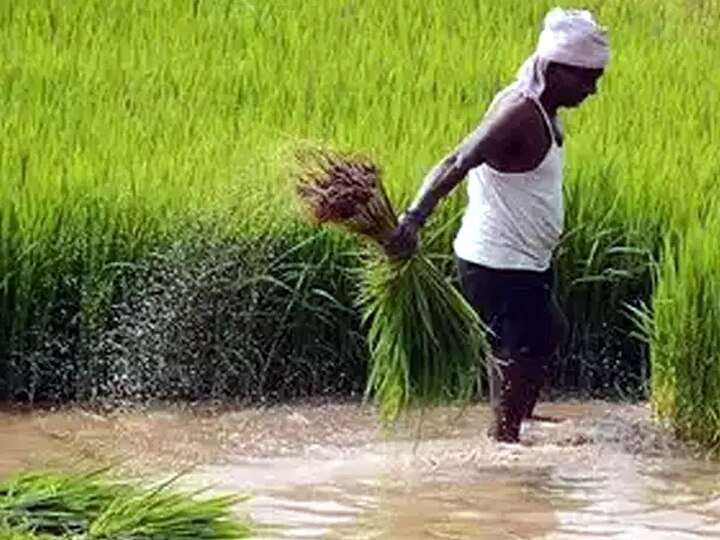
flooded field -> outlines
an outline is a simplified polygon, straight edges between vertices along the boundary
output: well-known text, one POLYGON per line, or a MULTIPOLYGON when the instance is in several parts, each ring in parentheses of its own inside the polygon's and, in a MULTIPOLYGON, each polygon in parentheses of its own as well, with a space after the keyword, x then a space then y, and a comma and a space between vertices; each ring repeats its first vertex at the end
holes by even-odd
POLYGON ((264 409, 163 408, 102 414, 77 409, 49 412, 0 412, 0 473, 43 464, 85 467, 113 463, 125 474, 149 478, 185 470, 184 485, 212 486, 215 491, 249 493, 253 499, 237 508, 240 515, 249 515, 262 529, 257 538, 400 539, 600 539, 720 539, 720 464, 693 455, 650 419, 646 407, 588 402, 567 404, 542 404, 539 412, 559 418, 559 423, 531 422, 524 428, 521 445, 498 445, 484 437, 490 414, 484 404, 464 411, 440 410, 427 413, 419 426, 417 416, 391 434, 384 434, 369 411, 356 405, 295 406, 264 409))

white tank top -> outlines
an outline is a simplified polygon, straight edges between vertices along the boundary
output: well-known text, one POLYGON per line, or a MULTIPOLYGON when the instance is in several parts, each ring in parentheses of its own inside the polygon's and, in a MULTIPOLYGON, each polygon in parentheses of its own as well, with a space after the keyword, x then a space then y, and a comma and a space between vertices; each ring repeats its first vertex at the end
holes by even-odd
MULTIPOLYGON (((518 269, 543 271, 549 268, 554 250, 558 243, 563 230, 564 214, 562 186, 563 178, 562 149, 557 143, 551 121, 539 101, 534 100, 542 113, 550 131, 551 146, 541 163, 531 171, 519 173, 500 172, 485 164, 468 171, 467 184, 468 203, 464 213, 461 226, 454 240, 454 250, 457 256, 471 262, 496 269, 518 269)), ((499 101, 499 95, 492 104, 499 101)))

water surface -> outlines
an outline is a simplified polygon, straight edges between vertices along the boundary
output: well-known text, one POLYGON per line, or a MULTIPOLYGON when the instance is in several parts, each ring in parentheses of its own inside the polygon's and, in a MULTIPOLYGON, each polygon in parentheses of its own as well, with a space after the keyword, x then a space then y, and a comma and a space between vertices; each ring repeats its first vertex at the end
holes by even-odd
POLYGON ((521 445, 496 444, 485 437, 490 413, 484 405, 461 411, 445 409, 428 412, 419 426, 417 416, 399 426, 394 434, 383 433, 370 411, 355 405, 294 406, 263 409, 163 408, 99 414, 79 409, 25 413, 0 413, 0 473, 43 464, 79 465, 117 463, 122 473, 146 477, 186 470, 185 484, 210 486, 218 492, 248 492, 253 499, 238 506, 238 513, 272 529, 259 533, 258 538, 397 539, 654 539, 720 539, 720 464, 694 456, 651 419, 646 407, 589 402, 568 404, 542 404, 539 411, 563 420, 558 423, 530 423, 523 429, 521 445))

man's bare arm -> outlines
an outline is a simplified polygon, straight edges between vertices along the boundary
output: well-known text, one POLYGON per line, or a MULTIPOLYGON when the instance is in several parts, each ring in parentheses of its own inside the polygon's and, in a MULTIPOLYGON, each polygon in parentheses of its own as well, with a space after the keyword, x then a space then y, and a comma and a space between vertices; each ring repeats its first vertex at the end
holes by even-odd
POLYGON ((465 177, 469 170, 487 161, 493 161, 504 152, 515 136, 513 127, 519 108, 511 106, 491 121, 484 121, 472 132, 449 154, 432 169, 423 180, 416 196, 409 208, 407 213, 421 224, 428 218, 442 198, 449 194, 465 177))
POLYGON ((503 158, 509 154, 511 149, 523 138, 524 120, 523 115, 527 116, 527 110, 516 102, 505 105, 501 111, 490 120, 486 119, 472 132, 449 154, 429 172, 423 181, 413 202, 385 244, 388 254, 394 257, 405 257, 410 255, 417 246, 418 232, 444 196, 449 194, 465 177, 469 170, 486 162, 493 166, 503 162, 503 158))

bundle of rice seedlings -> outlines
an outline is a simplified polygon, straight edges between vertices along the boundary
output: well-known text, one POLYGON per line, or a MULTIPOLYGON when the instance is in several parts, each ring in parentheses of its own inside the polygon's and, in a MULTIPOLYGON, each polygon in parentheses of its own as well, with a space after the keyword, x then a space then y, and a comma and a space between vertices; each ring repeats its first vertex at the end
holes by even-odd
POLYGON ((251 532, 249 525, 231 519, 232 506, 245 498, 226 496, 200 499, 195 497, 196 493, 183 493, 169 490, 170 481, 151 488, 144 488, 124 482, 117 482, 105 477, 103 471, 81 474, 50 471, 19 473, 0 482, 0 538, 49 540, 75 538, 79 539, 176 540, 235 540, 249 537, 251 532))
POLYGON ((365 398, 373 397, 383 422, 392 423, 403 412, 415 407, 448 404, 466 404, 471 399, 488 351, 485 328, 478 316, 462 295, 442 274, 427 255, 419 249, 409 258, 399 259, 388 256, 386 245, 399 220, 382 183, 380 168, 367 157, 326 150, 300 150, 296 155, 299 166, 293 176, 303 206, 315 224, 336 226, 362 239, 365 248, 359 283, 358 305, 368 330, 371 364, 365 398))

